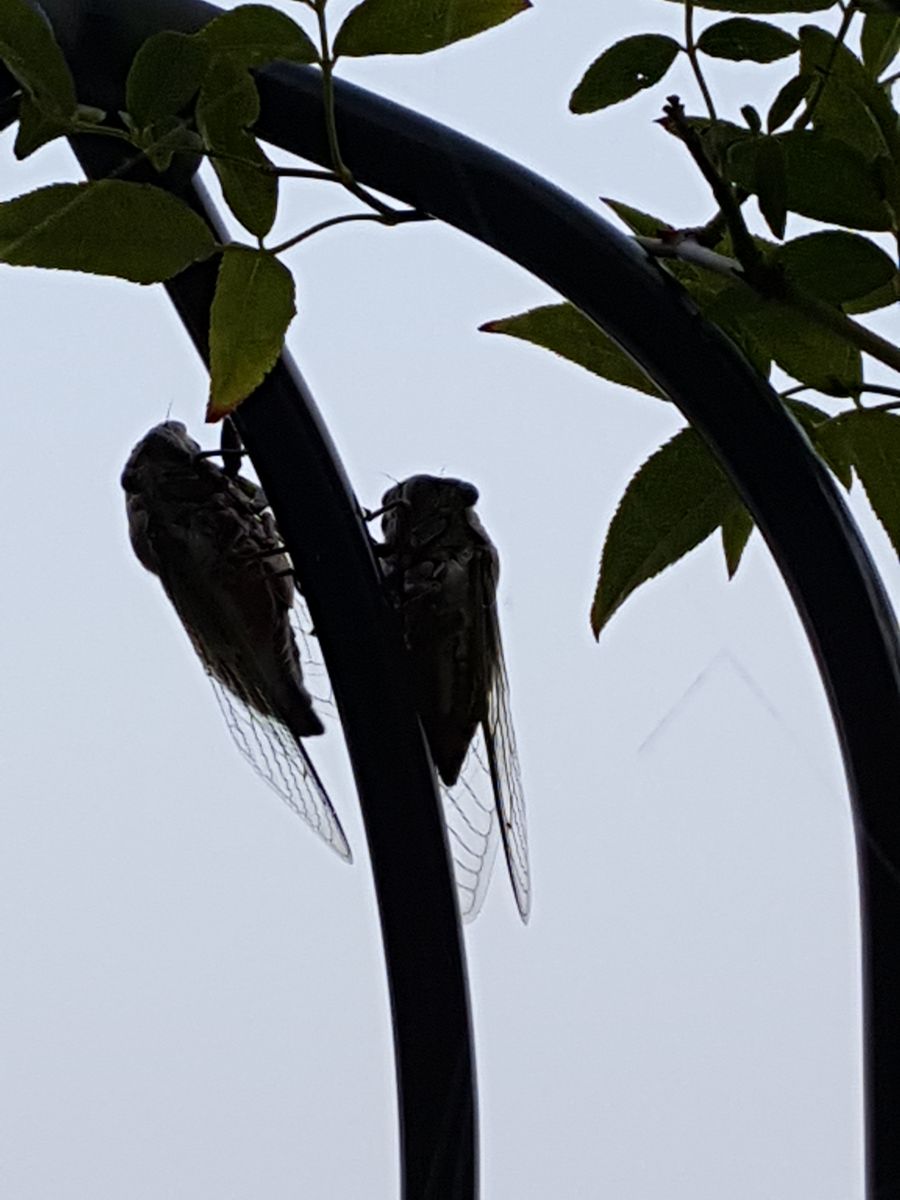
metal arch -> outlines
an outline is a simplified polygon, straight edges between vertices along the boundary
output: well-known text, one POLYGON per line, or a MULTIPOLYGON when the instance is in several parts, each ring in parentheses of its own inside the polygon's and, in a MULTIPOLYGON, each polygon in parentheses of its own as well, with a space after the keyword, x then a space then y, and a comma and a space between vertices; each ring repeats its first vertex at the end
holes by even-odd
MULTIPOLYGON (((702 433, 740 491, 765 536, 803 619, 827 691, 844 757, 856 827, 863 914, 867 1157, 870 1200, 900 1196, 900 811, 900 656, 895 619, 864 545, 832 481, 772 391, 725 338, 703 320, 688 299, 609 224, 532 173, 447 128, 355 87, 337 86, 337 116, 344 157, 358 179, 463 230, 521 264, 580 307, 625 348, 702 433)), ((318 73, 279 64, 258 73, 264 109, 257 130, 263 138, 322 165, 327 162, 318 73)), ((255 400, 245 408, 248 439, 258 436, 259 467, 283 480, 281 498, 288 496, 288 464, 279 458, 281 408, 255 400)), ((197 0, 142 0, 142 37, 156 27, 194 29, 219 11, 197 0)), ((123 42, 128 0, 43 0, 61 33, 78 27, 71 10, 116 24, 123 42)), ((62 37, 71 61, 79 48, 69 35, 62 37)))

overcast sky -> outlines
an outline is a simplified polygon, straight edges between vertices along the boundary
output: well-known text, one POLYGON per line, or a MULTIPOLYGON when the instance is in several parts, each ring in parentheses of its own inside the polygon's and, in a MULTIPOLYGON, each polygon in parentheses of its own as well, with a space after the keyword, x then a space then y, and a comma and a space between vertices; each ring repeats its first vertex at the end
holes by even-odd
MULTIPOLYGON (((534 885, 532 923, 523 928, 499 864, 482 916, 466 930, 478 1056, 484 1196, 496 1200, 603 1197, 625 1200, 860 1200, 862 1196, 858 940, 854 864, 846 788, 826 701, 796 614, 758 534, 730 585, 715 538, 629 601, 595 645, 587 618, 603 535, 629 475, 682 421, 670 406, 608 385, 538 349, 476 332, 479 324, 553 299, 545 286, 448 228, 351 226, 325 233, 294 254, 299 312, 288 341, 314 391, 362 503, 374 506, 392 479, 423 471, 469 478, 481 488, 480 513, 503 558, 501 614, 526 792, 534 885)), ((398 1193, 395 1087, 380 937, 361 824, 338 735, 318 755, 357 861, 348 868, 283 808, 234 751, 205 678, 157 582, 138 565, 128 545, 119 473, 132 444, 169 413, 211 445, 219 434, 201 425, 207 378, 161 288, 0 267, 5 407, 2 452, 6 518, 0 525, 3 718, 0 740, 0 951, 7 978, 0 996, 0 1192, 11 1200, 287 1200, 298 1196, 387 1200, 398 1193)), ((344 75, 443 120, 533 167, 593 206, 607 194, 688 225, 710 216, 710 202, 677 144, 652 123, 667 91, 695 98, 687 75, 604 115, 572 118, 567 99, 589 61, 618 36, 678 26, 679 8, 656 0, 537 2, 535 9, 497 30, 424 59, 345 63, 344 75)), ((79 173, 61 143, 15 165, 10 131, 1 139, 3 197, 79 173)), ((283 237, 346 205, 334 193, 299 183, 284 188, 283 237)), ((724 67, 725 113, 772 96, 778 69, 724 67)), ((851 501, 894 596, 900 588, 895 558, 856 490, 851 501)))

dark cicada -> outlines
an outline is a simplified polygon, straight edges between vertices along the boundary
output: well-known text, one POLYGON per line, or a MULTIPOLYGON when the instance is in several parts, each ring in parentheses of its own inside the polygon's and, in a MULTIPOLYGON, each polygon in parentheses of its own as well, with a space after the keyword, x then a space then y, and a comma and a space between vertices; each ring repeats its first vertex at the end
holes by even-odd
POLYGON ((531 895, 524 802, 509 704, 496 601, 499 562, 497 552, 472 508, 479 496, 473 484, 419 474, 391 488, 383 497, 383 560, 389 586, 398 603, 411 660, 418 711, 435 766, 443 785, 444 810, 463 918, 473 919, 483 902, 499 837, 502 841, 515 898, 523 921, 528 919, 531 895))
POLYGON ((167 421, 150 430, 132 451, 122 475, 131 543, 140 562, 160 579, 210 679, 230 731, 241 752, 287 804, 344 858, 351 858, 348 843, 330 801, 301 740, 324 732, 302 679, 300 657, 291 622, 295 591, 288 560, 260 488, 231 470, 227 473, 208 458, 179 422, 167 421))

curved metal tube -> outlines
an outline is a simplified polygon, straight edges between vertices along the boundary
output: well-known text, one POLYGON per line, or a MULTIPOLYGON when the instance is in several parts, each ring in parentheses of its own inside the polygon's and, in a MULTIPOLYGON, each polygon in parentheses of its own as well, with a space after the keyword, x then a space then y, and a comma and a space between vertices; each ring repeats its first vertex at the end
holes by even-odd
MULTIPOLYGON (((613 227, 536 175, 449 129, 353 86, 337 87, 337 116, 343 156, 357 178, 478 238, 537 275, 590 316, 630 354, 703 435, 741 493, 767 541, 803 620, 828 694, 843 753, 857 834, 863 912, 868 1172, 869 1196, 882 1200, 900 1193, 900 897, 900 658, 895 619, 865 547, 829 475, 771 389, 719 332, 704 321, 686 296, 613 227)), ((318 73, 279 64, 258 73, 263 107, 257 130, 264 139, 320 164, 327 164, 318 73)), ((198 0, 143 0, 142 26, 194 29, 218 11, 198 0)), ((46 10, 73 30, 72 8, 115 23, 120 44, 128 40, 122 28, 131 5, 110 0, 43 0, 46 10)), ((258 428, 276 429, 276 418, 255 401, 247 410, 258 428)), ((86 46, 77 36, 65 46, 70 59, 86 46)), ((79 82, 99 87, 99 76, 86 71, 79 82)), ((97 91, 82 98, 103 103, 97 91)))

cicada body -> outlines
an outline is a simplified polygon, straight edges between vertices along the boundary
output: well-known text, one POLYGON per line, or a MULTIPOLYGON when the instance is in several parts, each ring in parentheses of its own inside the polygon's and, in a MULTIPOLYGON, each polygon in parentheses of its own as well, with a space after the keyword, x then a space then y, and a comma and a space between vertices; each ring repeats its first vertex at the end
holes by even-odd
POLYGON ((346 836, 301 740, 324 732, 303 682, 300 657, 291 622, 295 593, 290 564, 260 488, 233 472, 227 473, 203 454, 180 422, 167 421, 151 429, 132 451, 122 475, 131 543, 140 562, 160 579, 212 683, 232 736, 242 754, 291 807, 343 858, 351 858, 346 836))
POLYGON ((483 902, 499 834, 520 915, 527 921, 531 895, 524 802, 512 723, 496 602, 499 562, 497 552, 472 508, 479 496, 475 486, 462 481, 418 474, 388 490, 383 498, 383 561, 389 587, 399 606, 411 662, 418 712, 443 789, 445 814, 463 918, 473 919, 483 902))

